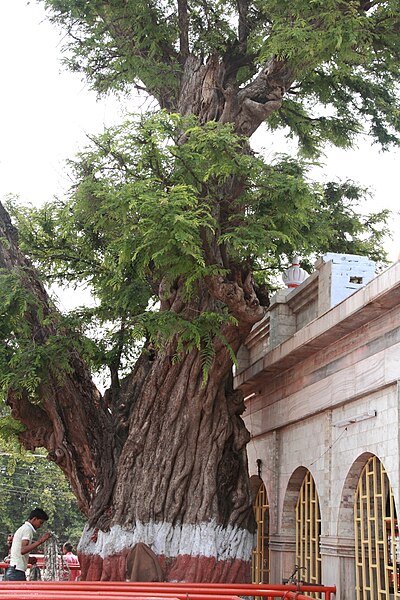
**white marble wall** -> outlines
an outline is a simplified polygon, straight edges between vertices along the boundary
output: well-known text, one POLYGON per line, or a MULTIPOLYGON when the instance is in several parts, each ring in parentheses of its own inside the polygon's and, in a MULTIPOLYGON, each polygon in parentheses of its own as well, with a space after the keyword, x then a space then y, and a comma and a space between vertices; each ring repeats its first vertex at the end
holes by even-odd
POLYGON ((244 385, 249 398, 245 419, 252 436, 248 449, 251 475, 257 472, 256 459, 262 459, 261 474, 266 486, 270 507, 271 571, 273 580, 278 581, 287 576, 294 563, 294 528, 293 501, 296 485, 300 486, 306 468, 310 471, 314 479, 320 503, 321 517, 321 550, 324 583, 337 585, 340 600, 349 600, 355 597, 354 586, 353 497, 359 475, 369 456, 376 455, 383 464, 394 492, 397 513, 400 514, 399 440, 400 370, 400 262, 395 264, 368 285, 322 315, 275 348, 258 357, 257 367, 251 364, 237 379, 238 385, 244 385), (369 411, 376 411, 376 416, 341 427, 336 424, 369 411))

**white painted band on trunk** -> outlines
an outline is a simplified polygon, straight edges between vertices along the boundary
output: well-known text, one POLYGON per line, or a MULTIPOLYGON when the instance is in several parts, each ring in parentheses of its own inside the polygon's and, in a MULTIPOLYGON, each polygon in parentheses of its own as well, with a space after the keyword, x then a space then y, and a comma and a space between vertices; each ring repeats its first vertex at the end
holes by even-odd
POLYGON ((130 529, 115 525, 107 532, 99 531, 96 543, 91 538, 95 530, 85 527, 78 549, 82 554, 89 554, 100 555, 103 559, 133 546, 139 542, 145 543, 157 554, 172 558, 181 555, 187 555, 199 557, 213 557, 219 560, 231 560, 236 559, 249 561, 254 544, 254 536, 247 530, 232 526, 223 527, 212 521, 207 523, 176 525, 168 523, 137 523, 130 529))

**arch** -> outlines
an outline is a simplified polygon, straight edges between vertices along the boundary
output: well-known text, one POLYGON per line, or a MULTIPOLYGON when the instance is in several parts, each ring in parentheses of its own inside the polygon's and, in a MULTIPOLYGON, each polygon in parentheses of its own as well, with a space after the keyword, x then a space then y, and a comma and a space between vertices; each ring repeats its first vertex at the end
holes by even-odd
POLYGON ((270 575, 269 529, 269 503, 266 488, 262 480, 259 476, 255 475, 250 478, 250 487, 253 500, 254 514, 256 522, 256 529, 255 544, 252 554, 252 583, 269 583, 270 575))
POLYGON ((352 463, 345 480, 342 490, 337 523, 337 533, 338 537, 346 537, 354 539, 354 498, 360 476, 368 460, 374 455, 370 451, 362 454, 352 463))
POLYGON ((300 489, 305 476, 308 471, 304 466, 299 466, 292 474, 288 482, 287 486, 282 510, 281 533, 287 536, 291 536, 295 537, 296 531, 296 521, 295 514, 296 506, 300 489))
POLYGON ((400 590, 399 571, 400 563, 398 526, 393 491, 383 464, 374 454, 367 459, 359 477, 354 498, 354 530, 356 581, 356 594, 357 600, 386 600, 387 598, 400 599, 400 590))
POLYGON ((307 468, 301 466, 294 471, 288 482, 282 512, 282 523, 281 532, 287 539, 292 538, 295 544, 294 561, 299 567, 298 577, 310 583, 321 583, 321 560, 320 545, 321 523, 319 501, 313 476, 307 468))
POLYGON ((307 470, 300 489, 298 499, 296 505, 296 563, 305 570, 302 574, 308 583, 317 584, 321 584, 321 569, 322 563, 320 549, 321 521, 318 495, 316 489, 315 483, 310 471, 307 470))

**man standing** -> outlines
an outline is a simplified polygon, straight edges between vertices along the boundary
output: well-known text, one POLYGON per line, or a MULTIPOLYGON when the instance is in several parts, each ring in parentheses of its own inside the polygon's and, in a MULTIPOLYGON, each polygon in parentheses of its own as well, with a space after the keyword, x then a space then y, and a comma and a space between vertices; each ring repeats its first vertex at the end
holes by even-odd
POLYGON ((36 530, 39 529, 48 518, 47 512, 40 508, 35 508, 30 514, 28 519, 15 533, 13 539, 11 548, 10 565, 6 570, 5 579, 8 580, 23 581, 27 579, 25 573, 28 564, 29 554, 48 539, 52 536, 49 532, 45 533, 39 540, 32 542, 33 536, 36 530))

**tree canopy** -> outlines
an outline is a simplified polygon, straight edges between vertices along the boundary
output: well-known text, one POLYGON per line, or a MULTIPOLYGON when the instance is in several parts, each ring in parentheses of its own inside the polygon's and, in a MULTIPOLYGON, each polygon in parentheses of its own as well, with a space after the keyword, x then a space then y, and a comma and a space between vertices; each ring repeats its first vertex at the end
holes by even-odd
POLYGON ((132 85, 154 96, 161 108, 183 114, 197 114, 202 118, 234 122, 238 132, 249 136, 266 117, 270 129, 289 128, 290 134, 296 136, 305 152, 314 155, 325 141, 348 148, 361 131, 369 132, 385 149, 391 142, 398 143, 399 113, 395 107, 398 97, 399 53, 399 6, 397 0, 304 1, 294 0, 284 3, 274 0, 205 3, 201 0, 189 3, 185 0, 139 3, 135 0, 82 2, 78 0, 44 0, 52 19, 68 33, 66 63, 72 70, 82 72, 93 88, 101 94, 116 90, 129 90, 132 85), (192 86, 198 87, 197 98, 192 103, 192 86), (205 84, 204 93, 199 91, 199 80, 205 84))

